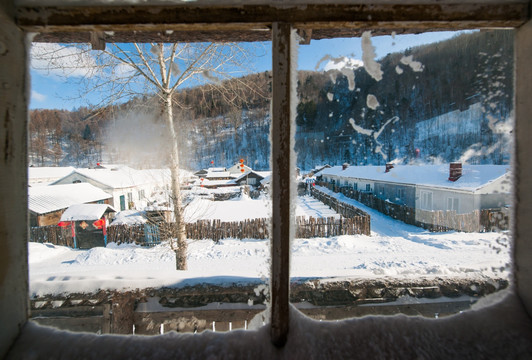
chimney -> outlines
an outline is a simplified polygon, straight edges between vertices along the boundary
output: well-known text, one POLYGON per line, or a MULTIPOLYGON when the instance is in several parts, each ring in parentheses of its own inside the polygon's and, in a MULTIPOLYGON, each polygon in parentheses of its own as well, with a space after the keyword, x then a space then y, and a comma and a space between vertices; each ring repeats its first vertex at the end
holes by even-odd
POLYGON ((349 166, 349 165, 347 162, 342 165, 342 170, 344 170, 348 168, 349 166))
POLYGON ((394 165, 391 163, 386 163, 385 167, 386 165, 385 172, 388 173, 393 167, 394 169, 394 165))
POLYGON ((449 173, 449 177, 448 180, 453 182, 458 180, 462 175, 462 163, 457 162, 455 163, 450 163, 449 173))

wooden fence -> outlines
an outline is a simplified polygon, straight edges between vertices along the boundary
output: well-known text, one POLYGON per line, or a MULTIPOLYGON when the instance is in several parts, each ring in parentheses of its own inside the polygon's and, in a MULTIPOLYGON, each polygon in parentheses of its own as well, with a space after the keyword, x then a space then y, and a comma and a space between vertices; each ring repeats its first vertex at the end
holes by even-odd
POLYGON ((45 243, 50 243, 56 245, 74 247, 73 239, 70 228, 64 228, 54 225, 50 226, 38 227, 30 227, 30 241, 34 242, 45 243))
MULTIPOLYGON (((429 211, 411 208, 403 205, 397 204, 381 199, 370 193, 356 191, 351 188, 344 187, 340 187, 321 181, 318 185, 326 187, 332 191, 340 193, 397 220, 429 230, 437 232, 454 230, 466 232, 490 232, 495 231, 508 230, 510 225, 508 209, 490 209, 476 210, 470 213, 462 214, 458 214, 454 211, 429 211)), ((313 188, 311 192, 325 194, 313 188)))
MULTIPOLYGON (((370 220, 368 215, 349 205, 345 206, 340 203, 340 210, 345 214, 351 214, 352 216, 338 219, 330 218, 296 217, 296 238, 328 237, 342 235, 350 235, 361 234, 370 235, 370 220), (356 215, 352 215, 356 209, 356 215)), ((196 240, 207 239, 218 241, 225 238, 248 239, 267 239, 270 235, 270 221, 266 219, 249 219, 237 222, 222 222, 218 220, 201 220, 194 223, 186 223, 187 238, 196 240)), ((124 243, 136 243, 140 245, 155 245, 165 240, 177 237, 173 223, 162 223, 157 225, 151 224, 147 226, 143 224, 135 225, 121 225, 109 226, 107 232, 107 242, 124 243)), ((46 242, 58 245, 73 246, 71 232, 56 226, 49 226, 45 227, 36 227, 31 229, 30 241, 42 243, 46 242)))
POLYGON ((323 218, 310 218, 296 217, 296 238, 303 238, 328 237, 343 235, 355 235, 357 234, 370 235, 370 225, 369 214, 367 217, 361 216, 356 216, 349 218, 342 217, 338 220, 333 217, 323 218))

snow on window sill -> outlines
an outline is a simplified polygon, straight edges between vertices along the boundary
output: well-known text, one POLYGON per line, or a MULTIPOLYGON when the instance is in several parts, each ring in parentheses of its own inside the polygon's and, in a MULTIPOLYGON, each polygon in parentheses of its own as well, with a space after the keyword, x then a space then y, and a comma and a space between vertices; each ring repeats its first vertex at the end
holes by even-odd
POLYGON ((26 323, 7 359, 70 358, 98 359, 141 358, 256 358, 260 359, 287 358, 293 359, 316 358, 346 358, 354 356, 364 358, 525 358, 532 356, 532 321, 523 308, 519 299, 514 293, 508 290, 499 292, 480 301, 473 310, 445 318, 433 319, 400 315, 387 317, 374 316, 338 321, 318 321, 310 319, 291 307, 289 336, 285 347, 280 350, 271 344, 268 324, 257 330, 240 330, 224 333, 204 332, 200 334, 180 334, 173 332, 154 337, 137 336, 79 334, 43 327, 31 322, 26 323))

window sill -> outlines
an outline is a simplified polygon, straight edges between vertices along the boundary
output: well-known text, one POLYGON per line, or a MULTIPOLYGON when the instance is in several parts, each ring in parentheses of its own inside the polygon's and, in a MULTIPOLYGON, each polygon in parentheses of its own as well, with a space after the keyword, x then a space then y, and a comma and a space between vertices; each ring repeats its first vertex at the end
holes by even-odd
POLYGON ((400 315, 387 317, 371 316, 334 322, 320 322, 305 317, 294 308, 290 309, 290 330, 286 346, 280 349, 273 346, 270 340, 269 326, 265 326, 256 331, 239 330, 226 333, 215 333, 208 331, 198 334, 180 334, 172 332, 159 336, 136 336, 77 334, 44 327, 28 322, 8 355, 7 359, 74 358, 92 359, 179 358, 346 358, 354 357, 367 358, 526 358, 532 357, 532 321, 516 295, 507 290, 483 300, 493 302, 488 306, 446 318, 432 319, 400 315))

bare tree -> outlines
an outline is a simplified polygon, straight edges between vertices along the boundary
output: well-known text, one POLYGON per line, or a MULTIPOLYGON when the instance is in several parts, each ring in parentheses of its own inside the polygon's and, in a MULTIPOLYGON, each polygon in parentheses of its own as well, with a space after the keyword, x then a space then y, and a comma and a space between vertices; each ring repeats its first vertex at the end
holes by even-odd
POLYGON ((203 88, 219 93, 227 103, 235 103, 244 98, 244 92, 258 92, 249 81, 240 81, 234 77, 247 72, 243 67, 249 63, 250 49, 235 43, 175 43, 171 44, 153 43, 150 44, 108 44, 108 49, 101 51, 91 51, 87 45, 79 45, 66 47, 55 44, 37 44, 32 52, 32 66, 52 72, 61 71, 60 75, 76 78, 84 90, 82 96, 97 91, 106 95, 99 107, 143 94, 154 94, 159 100, 161 118, 164 122, 171 142, 169 159, 171 174, 171 188, 177 238, 172 239, 171 246, 176 253, 176 269, 185 271, 187 267, 186 259, 187 247, 180 176, 180 164, 178 134, 174 110, 184 107, 178 101, 177 92, 184 84, 195 85, 204 85, 203 88), (237 80, 229 83, 229 77, 237 80))

